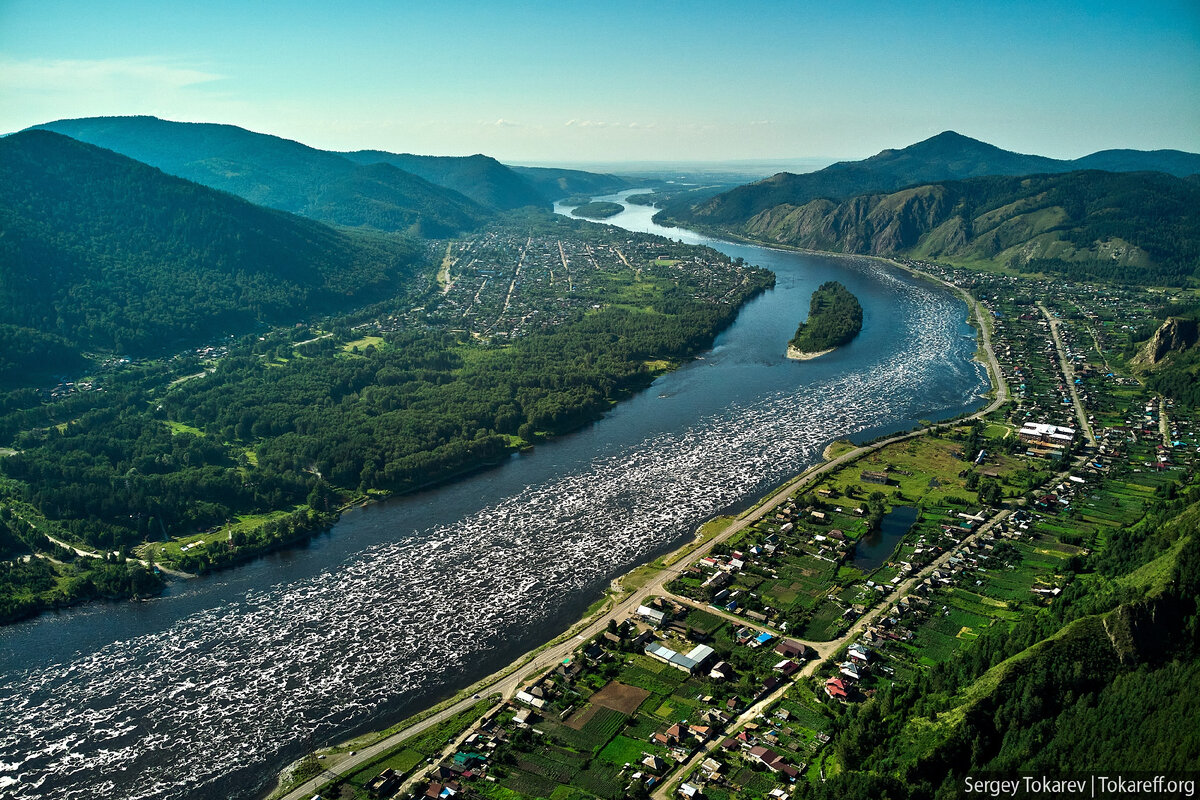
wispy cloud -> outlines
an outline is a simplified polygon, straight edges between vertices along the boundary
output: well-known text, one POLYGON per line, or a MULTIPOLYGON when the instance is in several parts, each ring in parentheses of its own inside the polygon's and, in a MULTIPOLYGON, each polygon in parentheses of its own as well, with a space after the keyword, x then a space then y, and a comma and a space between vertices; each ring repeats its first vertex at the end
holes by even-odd
POLYGON ((656 123, 622 122, 614 122, 599 120, 591 120, 572 118, 565 123, 565 127, 586 128, 617 128, 640 129, 648 129, 656 127, 656 123))
POLYGON ((137 88, 158 89, 179 89, 220 80, 225 76, 169 60, 149 57, 87 60, 71 59, 36 59, 26 60, 0 59, 0 87, 17 90, 54 91, 67 91, 71 92, 137 88))
POLYGON ((485 123, 483 124, 501 128, 517 127, 521 127, 521 123, 510 120, 500 118, 494 121, 485 123))

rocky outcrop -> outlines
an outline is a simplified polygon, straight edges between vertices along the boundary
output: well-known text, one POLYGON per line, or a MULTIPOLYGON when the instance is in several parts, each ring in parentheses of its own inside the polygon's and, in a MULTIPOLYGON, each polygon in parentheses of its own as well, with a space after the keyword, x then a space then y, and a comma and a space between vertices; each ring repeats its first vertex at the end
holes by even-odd
POLYGON ((837 204, 827 200, 816 200, 802 206, 780 205, 757 214, 746 223, 742 230, 747 236, 816 249, 879 255, 891 255, 916 246, 923 235, 942 224, 954 212, 953 201, 942 186, 926 186, 886 195, 865 195, 837 204))
POLYGON ((1172 317, 1167 319, 1144 346, 1141 352, 1135 359, 1135 363, 1145 365, 1155 365, 1162 361, 1168 354, 1195 346, 1200 336, 1200 326, 1195 319, 1172 317))
MULTIPOLYGON (((990 263, 1024 270, 1166 285, 1187 285, 1197 272, 1195 253, 1200 251, 1200 219, 1191 211, 1200 205, 1200 185, 1159 173, 1109 173, 1094 171, 1017 177, 995 176, 913 186, 886 193, 868 193, 842 200, 822 198, 799 202, 787 198, 787 191, 760 192, 755 204, 743 204, 747 214, 739 219, 728 202, 723 207, 729 219, 705 218, 707 230, 725 231, 756 241, 809 249, 869 255, 990 263), (781 202, 759 207, 777 198, 781 202)), ((780 181, 768 180, 745 188, 779 187, 780 181)))

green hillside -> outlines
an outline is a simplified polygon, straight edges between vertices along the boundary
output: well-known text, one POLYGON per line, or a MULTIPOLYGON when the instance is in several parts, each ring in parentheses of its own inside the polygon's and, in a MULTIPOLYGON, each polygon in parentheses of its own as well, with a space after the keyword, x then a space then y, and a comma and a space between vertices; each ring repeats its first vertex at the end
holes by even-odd
POLYGON ((433 238, 452 237, 459 233, 476 228, 485 217, 486 212, 467 198, 453 195, 423 179, 390 165, 381 163, 356 168, 345 175, 326 183, 301 212, 304 216, 340 225, 372 228, 384 231, 398 231, 417 236, 433 238))
MULTIPOLYGON (((0 138, 0 308, 7 323, 61 339, 75 347, 135 351, 158 350, 170 343, 344 305, 393 291, 406 276, 416 253, 412 242, 398 237, 356 235, 258 206, 163 173, 129 158, 53 133, 35 130, 0 138)), ((46 339, 38 348, 62 346, 59 339, 46 339)))
POLYGON ((886 194, 863 195, 840 203, 820 199, 801 205, 781 204, 729 228, 740 235, 760 241, 839 252, 981 262, 1023 270, 1056 272, 1078 278, 1094 277, 1137 282, 1165 282, 1175 285, 1195 279, 1200 262, 1200 194, 1195 183, 1159 173, 1084 172, 1022 177, 992 177, 925 185, 886 194))
POLYGON ((491 214, 488 209, 459 193, 401 169, 367 168, 339 154, 312 148, 297 142, 228 125, 172 122, 151 117, 104 117, 57 121, 38 126, 124 155, 199 184, 237 195, 250 202, 332 223, 376 227, 383 230, 448 235, 476 227, 491 214))
POLYGON ((422 178, 436 185, 454 190, 492 210, 511 210, 528 206, 548 206, 550 201, 527 180, 508 167, 490 157, 479 154, 467 157, 451 157, 398 154, 375 150, 366 150, 342 154, 348 159, 359 164, 388 164, 422 178))
POLYGON ((682 200, 667 206, 655 219, 683 224, 739 225, 758 214, 784 204, 800 206, 817 199, 841 200, 869 193, 887 193, 912 185, 988 176, 1010 176, 1049 173, 1055 174, 1090 169, 1113 171, 1161 171, 1182 177, 1200 172, 1200 155, 1170 150, 1151 151, 1117 150, 1103 151, 1075 160, 1061 160, 1011 152, 951 131, 947 131, 903 149, 888 149, 862 161, 837 163, 816 172, 804 174, 780 173, 761 181, 736 188, 701 202, 682 200))
POLYGON ((575 195, 593 196, 615 192, 625 188, 647 185, 647 180, 631 180, 614 175, 594 173, 578 170, 540 167, 510 166, 513 171, 533 184, 543 196, 552 201, 575 195))
POLYGON ((879 797, 882 791, 895 798, 957 797, 966 776, 987 773, 1060 775, 1097 770, 1189 770, 1200 760, 1200 725, 1195 694, 1200 676, 1197 594, 1200 590, 1200 508, 1193 491, 1187 500, 1173 501, 1146 547, 1102 560, 1096 573, 1082 576, 1079 584, 1033 618, 1012 629, 986 634, 969 650, 937 666, 911 684, 891 686, 851 711, 831 743, 844 770, 822 785, 808 788, 804 796, 823 798, 879 797))

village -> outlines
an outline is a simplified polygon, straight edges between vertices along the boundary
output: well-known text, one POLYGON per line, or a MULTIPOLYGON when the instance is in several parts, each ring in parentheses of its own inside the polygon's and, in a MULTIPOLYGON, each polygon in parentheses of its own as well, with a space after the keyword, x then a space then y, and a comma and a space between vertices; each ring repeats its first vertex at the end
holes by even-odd
POLYGON ((1140 318, 1116 325, 1113 310, 1149 309, 1153 301, 1132 289, 1118 300, 1087 286, 1032 284, 925 264, 912 265, 970 289, 980 304, 1010 400, 985 414, 900 435, 855 456, 855 442, 833 442, 825 457, 848 459, 791 489, 755 520, 644 569, 663 572, 661 586, 549 669, 526 677, 510 698, 481 698, 421 748, 403 745, 344 775, 330 775, 321 797, 514 798, 772 798, 788 800, 798 780, 817 780, 846 768, 828 745, 842 706, 863 701, 889 683, 908 681, 990 633, 1005 630, 1093 578, 1087 563, 1121 532, 1142 523, 1148 506, 1195 472, 1198 421, 1142 387, 1130 372, 1128 347, 1140 318))
POLYGON ((598 226, 531 233, 526 225, 495 225, 475 236, 431 246, 430 258, 442 261, 435 290, 428 294, 421 305, 364 327, 385 331, 407 326, 438 328, 466 332, 478 339, 502 343, 561 322, 575 314, 613 305, 643 311, 660 286, 675 284, 682 275, 700 289, 691 297, 713 303, 729 305, 737 288, 746 280, 743 267, 730 268, 727 258, 716 251, 664 242, 661 238, 598 226))

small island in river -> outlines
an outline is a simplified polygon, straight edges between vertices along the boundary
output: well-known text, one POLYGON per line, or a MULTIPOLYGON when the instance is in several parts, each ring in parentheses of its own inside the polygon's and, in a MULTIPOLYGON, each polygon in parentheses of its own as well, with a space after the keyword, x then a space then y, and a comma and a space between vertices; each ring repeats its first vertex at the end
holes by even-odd
POLYGON ((624 210, 624 206, 618 203, 612 202, 589 202, 574 208, 571 212, 573 216, 582 217, 590 219, 605 219, 614 216, 624 210))
POLYGON ((807 360, 823 355, 851 341, 861 331, 863 315, 862 308, 856 297, 839 282, 829 280, 812 293, 808 318, 800 323, 794 336, 789 342, 787 357, 792 359, 807 360))

